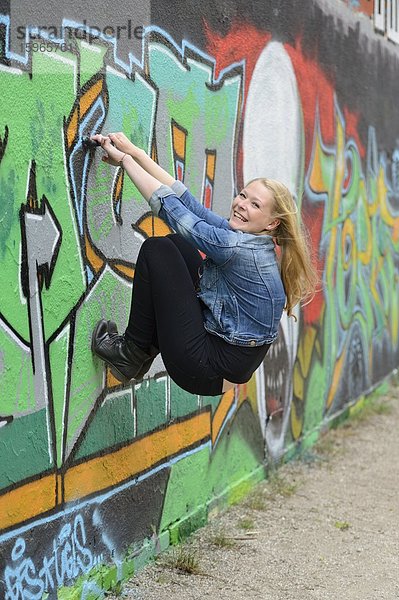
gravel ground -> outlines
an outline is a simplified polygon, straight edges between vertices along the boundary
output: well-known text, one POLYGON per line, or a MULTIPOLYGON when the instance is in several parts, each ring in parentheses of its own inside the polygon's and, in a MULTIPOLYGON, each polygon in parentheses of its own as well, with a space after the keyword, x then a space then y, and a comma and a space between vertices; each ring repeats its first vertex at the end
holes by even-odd
POLYGON ((393 388, 391 392, 336 429, 329 431, 307 455, 278 469, 271 479, 259 485, 247 499, 213 520, 210 524, 193 534, 185 544, 164 554, 143 570, 125 586, 118 598, 133 600, 193 600, 207 598, 222 600, 260 599, 265 600, 393 600, 399 598, 399 388, 393 388))

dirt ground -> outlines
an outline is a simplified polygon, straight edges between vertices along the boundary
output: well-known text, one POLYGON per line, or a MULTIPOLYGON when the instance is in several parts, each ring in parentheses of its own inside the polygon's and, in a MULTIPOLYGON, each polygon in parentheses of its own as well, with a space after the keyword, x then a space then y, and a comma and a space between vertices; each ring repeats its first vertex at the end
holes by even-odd
POLYGON ((259 485, 247 499, 216 518, 208 525, 191 536, 187 543, 162 555, 122 588, 117 597, 132 600, 194 600, 208 598, 219 600, 393 600, 399 597, 399 387, 393 387, 390 393, 374 402, 338 428, 330 431, 303 458, 280 467, 271 479, 259 485))

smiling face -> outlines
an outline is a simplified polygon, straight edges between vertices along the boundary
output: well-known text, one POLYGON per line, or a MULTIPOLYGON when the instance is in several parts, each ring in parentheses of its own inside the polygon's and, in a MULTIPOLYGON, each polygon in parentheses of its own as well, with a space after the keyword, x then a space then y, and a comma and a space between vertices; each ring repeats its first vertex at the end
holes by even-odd
POLYGON ((229 222, 232 229, 254 234, 266 233, 270 233, 279 225, 279 220, 272 217, 273 210, 275 205, 273 194, 261 181, 255 180, 246 186, 233 200, 229 222))

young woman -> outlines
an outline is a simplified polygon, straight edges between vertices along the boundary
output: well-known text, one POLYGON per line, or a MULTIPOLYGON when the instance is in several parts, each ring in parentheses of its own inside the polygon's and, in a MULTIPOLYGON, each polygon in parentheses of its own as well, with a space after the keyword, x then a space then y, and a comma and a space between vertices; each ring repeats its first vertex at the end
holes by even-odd
POLYGON ((263 178, 253 180, 234 198, 228 221, 203 207, 191 194, 181 182, 174 179, 122 133, 111 133, 107 136, 95 135, 92 139, 103 147, 103 160, 112 165, 123 168, 150 206, 154 214, 158 215, 177 233, 162 237, 147 238, 142 245, 136 264, 130 315, 125 334, 119 335, 114 321, 100 320, 93 333, 92 350, 110 366, 112 372, 121 380, 141 379, 150 367, 156 355, 160 352, 169 375, 182 388, 189 392, 202 395, 219 395, 234 383, 246 383, 264 359, 270 345, 277 337, 279 324, 284 308, 291 317, 294 305, 313 294, 316 279, 293 199, 288 189, 279 182, 263 178), (281 258, 276 257, 275 243, 281 246, 281 258), (206 254, 203 261, 198 250, 206 254))

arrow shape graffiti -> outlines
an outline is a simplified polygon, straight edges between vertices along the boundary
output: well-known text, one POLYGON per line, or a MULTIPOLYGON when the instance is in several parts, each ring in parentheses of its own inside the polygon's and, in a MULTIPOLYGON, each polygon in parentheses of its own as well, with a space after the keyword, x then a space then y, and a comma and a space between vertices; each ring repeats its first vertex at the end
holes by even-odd
MULTIPOLYGON (((55 216, 46 198, 43 196, 40 211, 29 212, 29 207, 22 204, 21 213, 22 245, 23 245, 21 270, 25 278, 23 288, 28 301, 33 369, 34 374, 36 409, 47 407, 48 420, 53 409, 49 405, 47 348, 45 342, 39 274, 43 274, 47 289, 49 287, 62 238, 61 229, 55 216)), ((50 456, 53 456, 50 442, 49 444, 50 456)), ((51 435, 51 429, 49 426, 49 439, 51 435)))

